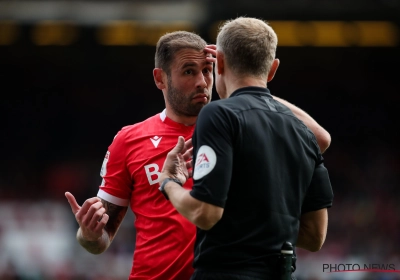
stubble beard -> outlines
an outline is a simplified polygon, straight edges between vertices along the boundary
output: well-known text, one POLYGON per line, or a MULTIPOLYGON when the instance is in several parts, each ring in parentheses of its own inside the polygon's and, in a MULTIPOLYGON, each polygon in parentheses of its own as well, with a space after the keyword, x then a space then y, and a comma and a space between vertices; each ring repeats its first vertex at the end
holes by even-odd
POLYGON ((192 103, 192 98, 200 92, 192 92, 190 95, 186 95, 173 86, 170 78, 168 78, 168 89, 167 98, 168 102, 175 114, 180 116, 193 117, 197 117, 200 111, 206 104, 204 103, 192 103))

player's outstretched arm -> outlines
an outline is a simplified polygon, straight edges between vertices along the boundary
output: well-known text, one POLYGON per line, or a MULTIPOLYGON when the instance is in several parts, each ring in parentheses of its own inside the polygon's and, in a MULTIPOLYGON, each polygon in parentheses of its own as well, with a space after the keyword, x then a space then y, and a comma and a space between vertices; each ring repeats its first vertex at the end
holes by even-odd
POLYGON ((71 209, 80 227, 77 232, 77 239, 80 245, 86 249, 89 252, 93 254, 100 254, 106 250, 110 245, 118 230, 127 211, 127 207, 118 206, 97 197, 93 197, 86 200, 82 206, 77 203, 75 198, 71 193, 67 192, 65 194, 71 207, 71 209))
POLYGON ((331 141, 331 137, 329 133, 321 126, 308 114, 304 111, 303 110, 287 101, 275 96, 273 96, 273 98, 286 106, 292 111, 294 115, 302 121, 314 134, 317 140, 321 153, 323 153, 327 150, 330 145, 331 141))

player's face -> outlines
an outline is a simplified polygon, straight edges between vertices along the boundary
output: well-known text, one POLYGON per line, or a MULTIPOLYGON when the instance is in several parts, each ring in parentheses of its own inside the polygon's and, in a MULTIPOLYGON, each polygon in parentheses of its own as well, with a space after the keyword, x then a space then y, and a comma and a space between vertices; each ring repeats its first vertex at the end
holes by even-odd
POLYGON ((203 107, 210 102, 212 93, 213 81, 213 67, 212 63, 206 61, 206 55, 203 51, 199 51, 192 49, 183 49, 176 53, 173 63, 171 65, 170 75, 168 77, 168 83, 167 100, 171 107, 177 115, 190 116, 197 116, 203 107))

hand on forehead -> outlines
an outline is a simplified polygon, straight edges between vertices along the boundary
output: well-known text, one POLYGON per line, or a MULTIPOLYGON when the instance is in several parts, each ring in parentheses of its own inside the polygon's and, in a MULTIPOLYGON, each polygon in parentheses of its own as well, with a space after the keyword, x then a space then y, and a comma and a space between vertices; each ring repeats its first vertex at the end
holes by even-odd
POLYGON ((206 55, 206 60, 209 62, 215 63, 216 61, 216 45, 207 45, 204 50, 204 51, 206 55))

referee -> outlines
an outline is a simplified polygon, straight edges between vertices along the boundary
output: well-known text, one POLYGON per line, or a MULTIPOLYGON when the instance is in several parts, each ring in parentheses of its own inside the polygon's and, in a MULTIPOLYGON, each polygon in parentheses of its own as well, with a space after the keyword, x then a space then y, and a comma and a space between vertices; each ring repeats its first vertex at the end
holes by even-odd
MULTIPOLYGON (((160 189, 180 213, 198 227, 194 253, 194 273, 191 279, 280 279, 282 273, 280 253, 283 244, 287 242, 310 251, 319 251, 325 240, 328 222, 327 209, 332 206, 333 194, 327 170, 324 166, 323 159, 314 134, 284 105, 274 99, 266 85, 274 76, 280 62, 275 57, 278 36, 266 22, 254 18, 240 17, 225 23, 221 28, 217 38, 215 77, 216 75, 216 89, 222 100, 212 102, 200 112, 193 137, 193 161, 187 161, 191 153, 191 143, 179 138, 177 146, 168 154, 160 179, 160 189), (192 191, 180 187, 192 174, 194 182, 192 191)), ((292 265, 295 269, 294 256, 292 265)))

